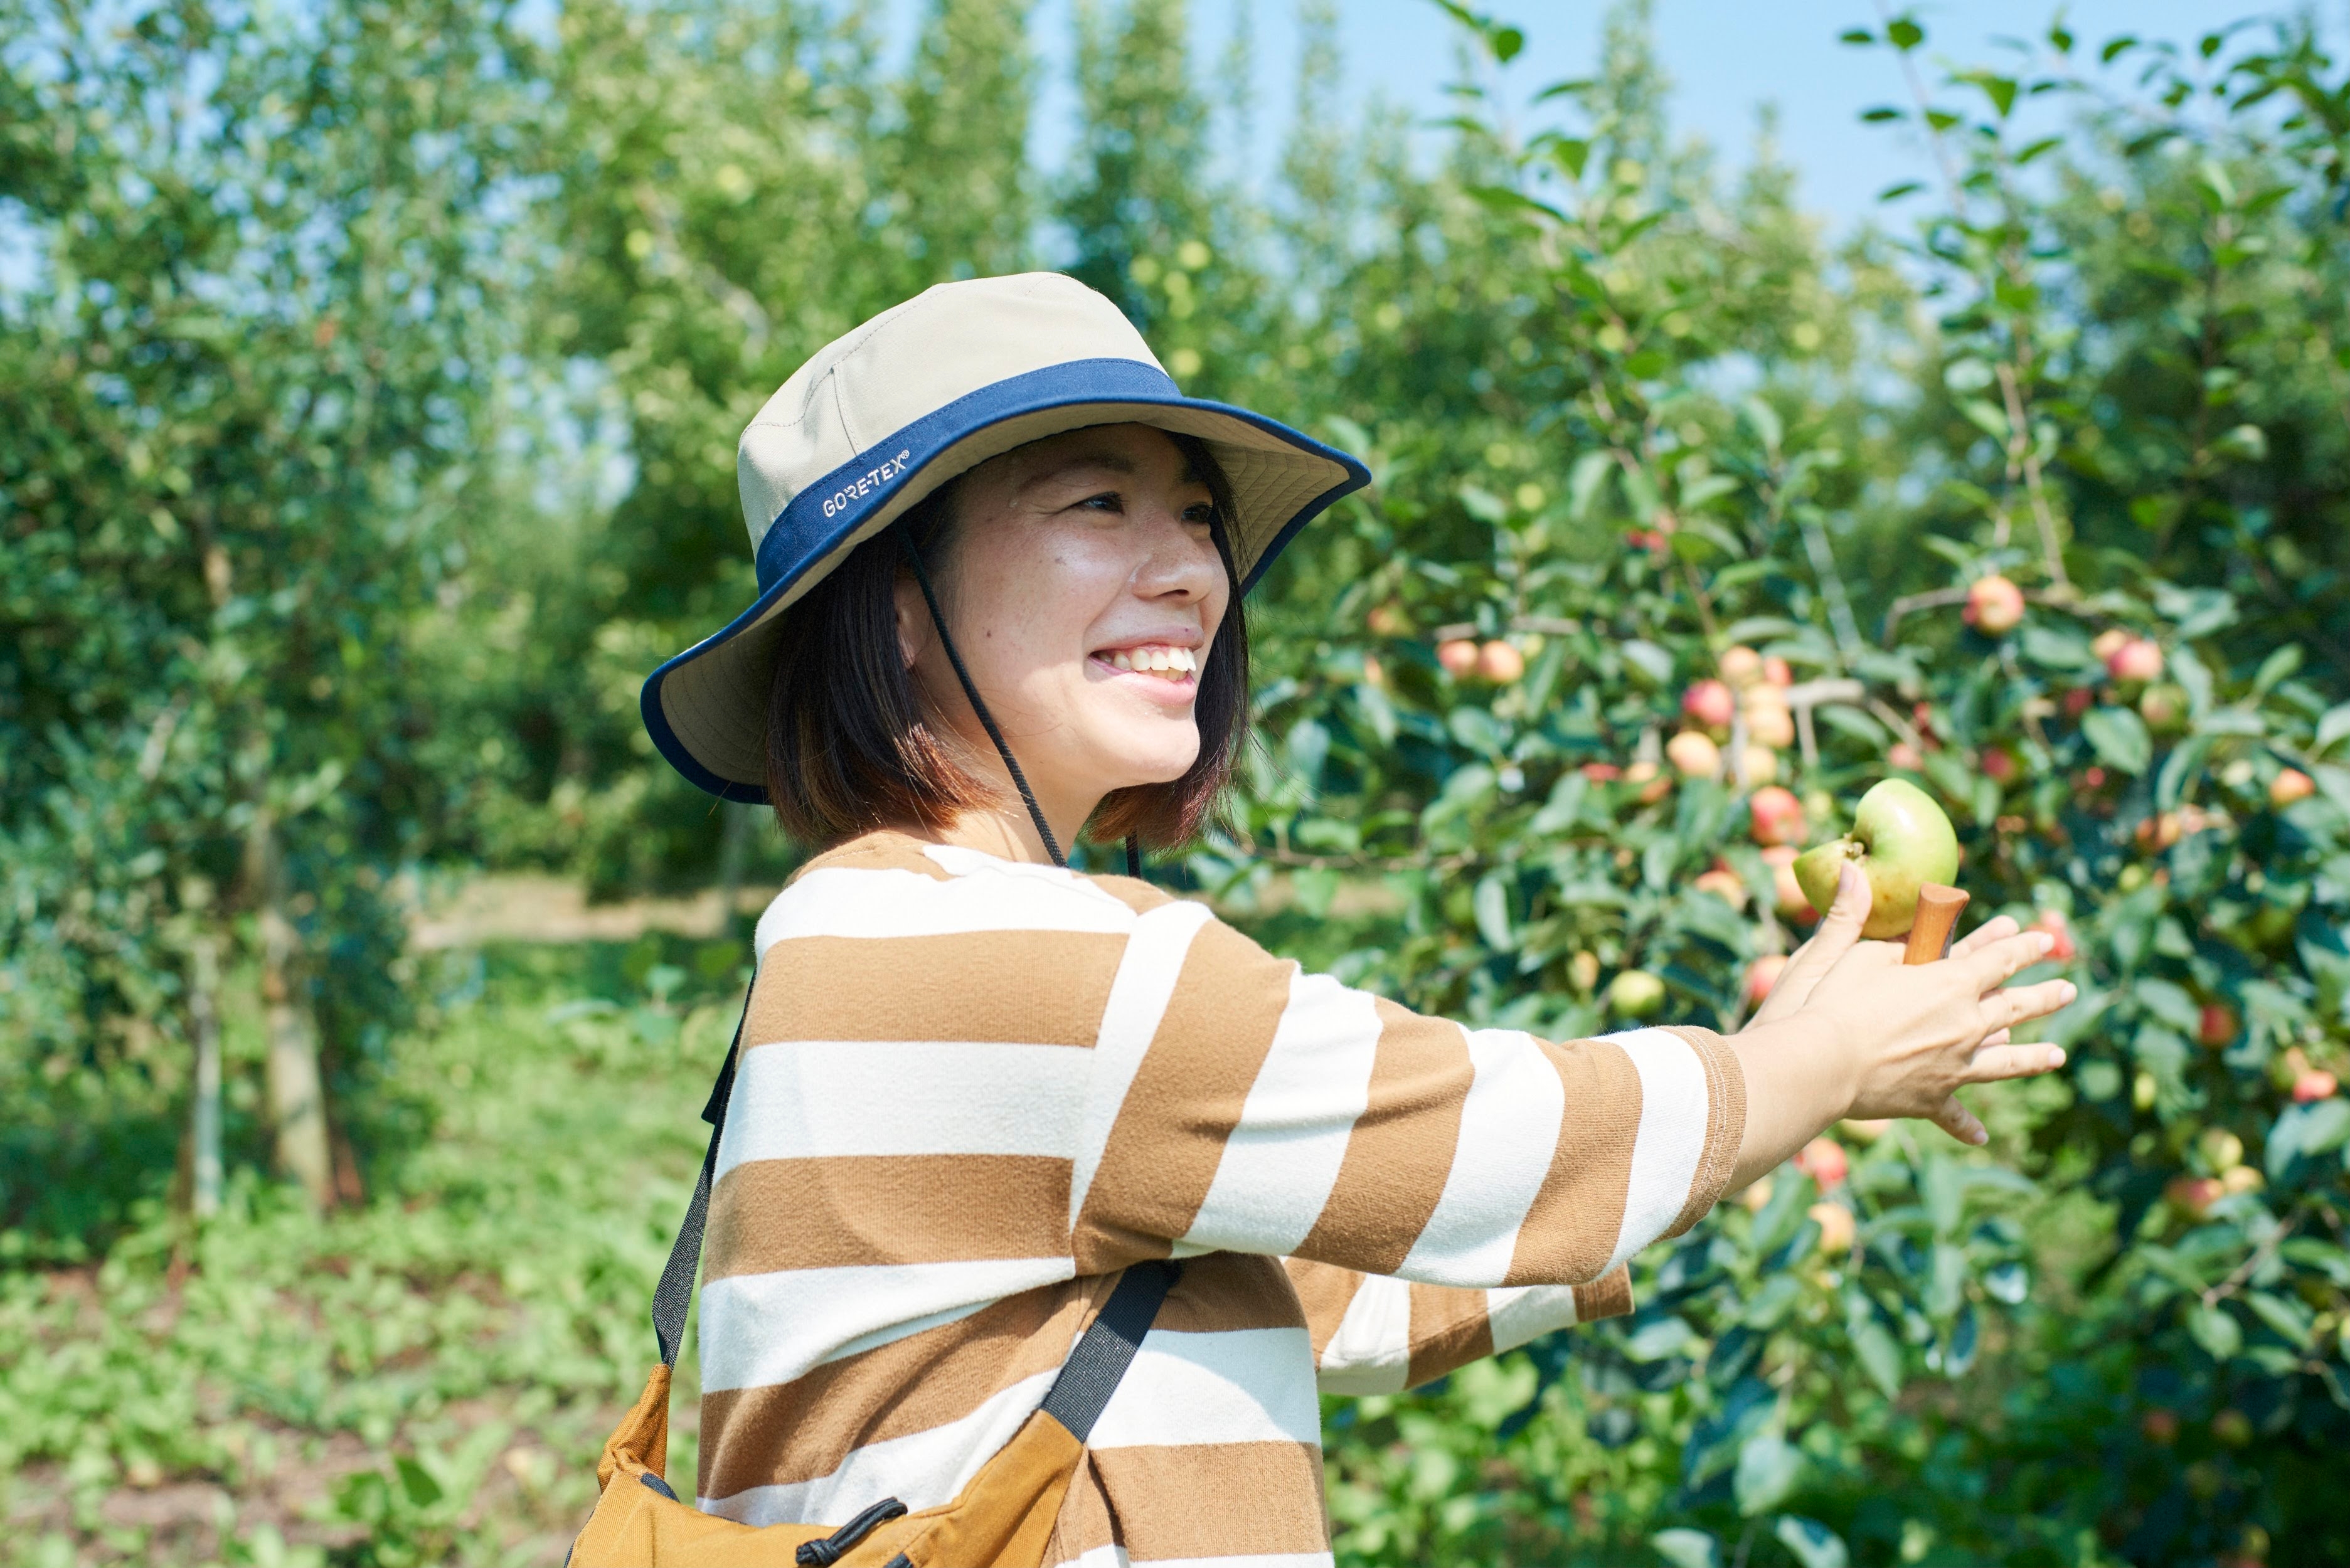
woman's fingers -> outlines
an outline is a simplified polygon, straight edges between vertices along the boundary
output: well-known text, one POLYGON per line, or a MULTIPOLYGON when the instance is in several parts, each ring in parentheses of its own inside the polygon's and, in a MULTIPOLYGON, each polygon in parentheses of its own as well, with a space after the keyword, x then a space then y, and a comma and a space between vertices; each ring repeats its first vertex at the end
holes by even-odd
POLYGON ((1969 952, 1961 961, 1975 980, 1981 992, 1988 992, 2027 968, 2044 960, 2054 945, 2054 939, 2050 933, 2037 929, 2021 932, 1988 942, 1969 952))
POLYGON ((1946 1100, 1931 1119, 1936 1125, 1961 1142, 1979 1146, 1988 1141, 1988 1136, 1981 1122, 1953 1096, 1946 1100))
POLYGON ((1970 1082, 1982 1083, 2038 1075, 2062 1066, 2066 1055, 2061 1048, 2043 1044, 2019 1044, 2003 1042, 1995 1045, 1988 1043, 1975 1053, 1967 1073, 1970 1082))
POLYGON ((2077 995, 2077 989, 2070 981, 2054 980, 2031 985, 2006 988, 1983 998, 1984 1013, 1995 1028, 2008 1028, 2030 1019, 2050 1014, 2070 1004, 2077 995))
POLYGON ((2012 917, 2001 915, 1960 939, 1946 957, 1961 958, 1989 944, 2016 934, 2021 928, 2012 917))

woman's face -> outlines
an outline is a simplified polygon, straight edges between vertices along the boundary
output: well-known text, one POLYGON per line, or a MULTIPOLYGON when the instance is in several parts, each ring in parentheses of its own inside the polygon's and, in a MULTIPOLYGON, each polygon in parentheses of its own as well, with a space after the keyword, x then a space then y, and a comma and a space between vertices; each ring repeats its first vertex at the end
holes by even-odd
MULTIPOLYGON (((1051 436, 990 461, 963 476, 944 559, 929 564, 956 648, 1057 835, 1066 841, 1104 796, 1119 787, 1174 781, 1191 768, 1201 742, 1194 714, 1197 678, 1228 605, 1232 588, 1211 534, 1211 495, 1166 432, 1124 423, 1051 436)), ((896 615, 902 647, 928 707, 946 718, 983 760, 993 764, 995 750, 971 711, 911 575, 900 574, 896 615)))

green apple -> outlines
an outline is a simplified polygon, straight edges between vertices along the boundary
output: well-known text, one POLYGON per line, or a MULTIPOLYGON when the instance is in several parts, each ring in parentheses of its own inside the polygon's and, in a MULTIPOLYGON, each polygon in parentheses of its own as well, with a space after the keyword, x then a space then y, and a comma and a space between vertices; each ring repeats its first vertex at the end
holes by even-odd
POLYGON ((1906 780, 1887 779, 1868 789, 1858 803, 1853 829, 1846 836, 1810 848, 1796 859, 1794 868, 1798 884, 1814 907, 1825 914, 1834 899, 1842 866, 1849 860, 1866 876, 1872 895, 1871 912, 1861 934, 1868 940, 1886 940, 1905 935, 1914 921, 1920 888, 1929 883, 1949 885, 1956 876, 1960 852, 1950 819, 1929 794, 1906 780))
POLYGON ((1661 1008, 1666 997, 1666 987, 1659 978, 1646 971, 1635 969, 1623 971, 1617 975, 1607 989, 1607 1001, 1613 1011, 1629 1017, 1638 1018, 1648 1016, 1661 1008))

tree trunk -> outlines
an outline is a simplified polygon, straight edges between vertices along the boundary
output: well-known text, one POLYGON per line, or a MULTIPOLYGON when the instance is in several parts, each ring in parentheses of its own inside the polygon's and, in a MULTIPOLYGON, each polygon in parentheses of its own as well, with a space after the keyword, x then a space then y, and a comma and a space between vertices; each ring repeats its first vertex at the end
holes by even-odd
POLYGON ((223 1067, 216 1004, 218 983, 217 940, 209 929, 201 930, 191 943, 190 1020, 195 1055, 194 1083, 191 1121, 192 1164, 190 1210, 200 1221, 218 1214, 222 1202, 224 1180, 222 1130, 223 1067))
POLYGON ((271 819, 265 812, 257 817, 248 846, 248 865, 258 897, 262 966, 261 981, 267 1044, 266 1074, 267 1109, 275 1130, 275 1160, 280 1171, 296 1179, 316 1208, 331 1207, 336 1196, 316 1023, 302 989, 300 937, 285 910, 286 891, 281 852, 271 819))

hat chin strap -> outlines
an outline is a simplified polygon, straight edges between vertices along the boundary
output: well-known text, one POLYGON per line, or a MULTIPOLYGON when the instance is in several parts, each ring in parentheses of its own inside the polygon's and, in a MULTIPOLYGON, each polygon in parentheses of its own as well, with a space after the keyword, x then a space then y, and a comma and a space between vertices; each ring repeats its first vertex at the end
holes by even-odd
MULTIPOLYGON (((917 579, 943 648, 963 691, 1002 759, 1025 806, 1045 850, 1055 866, 1066 868, 1066 860, 1012 751, 981 696, 949 634, 931 580, 910 531, 900 524, 894 528, 917 579)), ((1128 840, 1128 869, 1139 875, 1139 846, 1128 840)))

